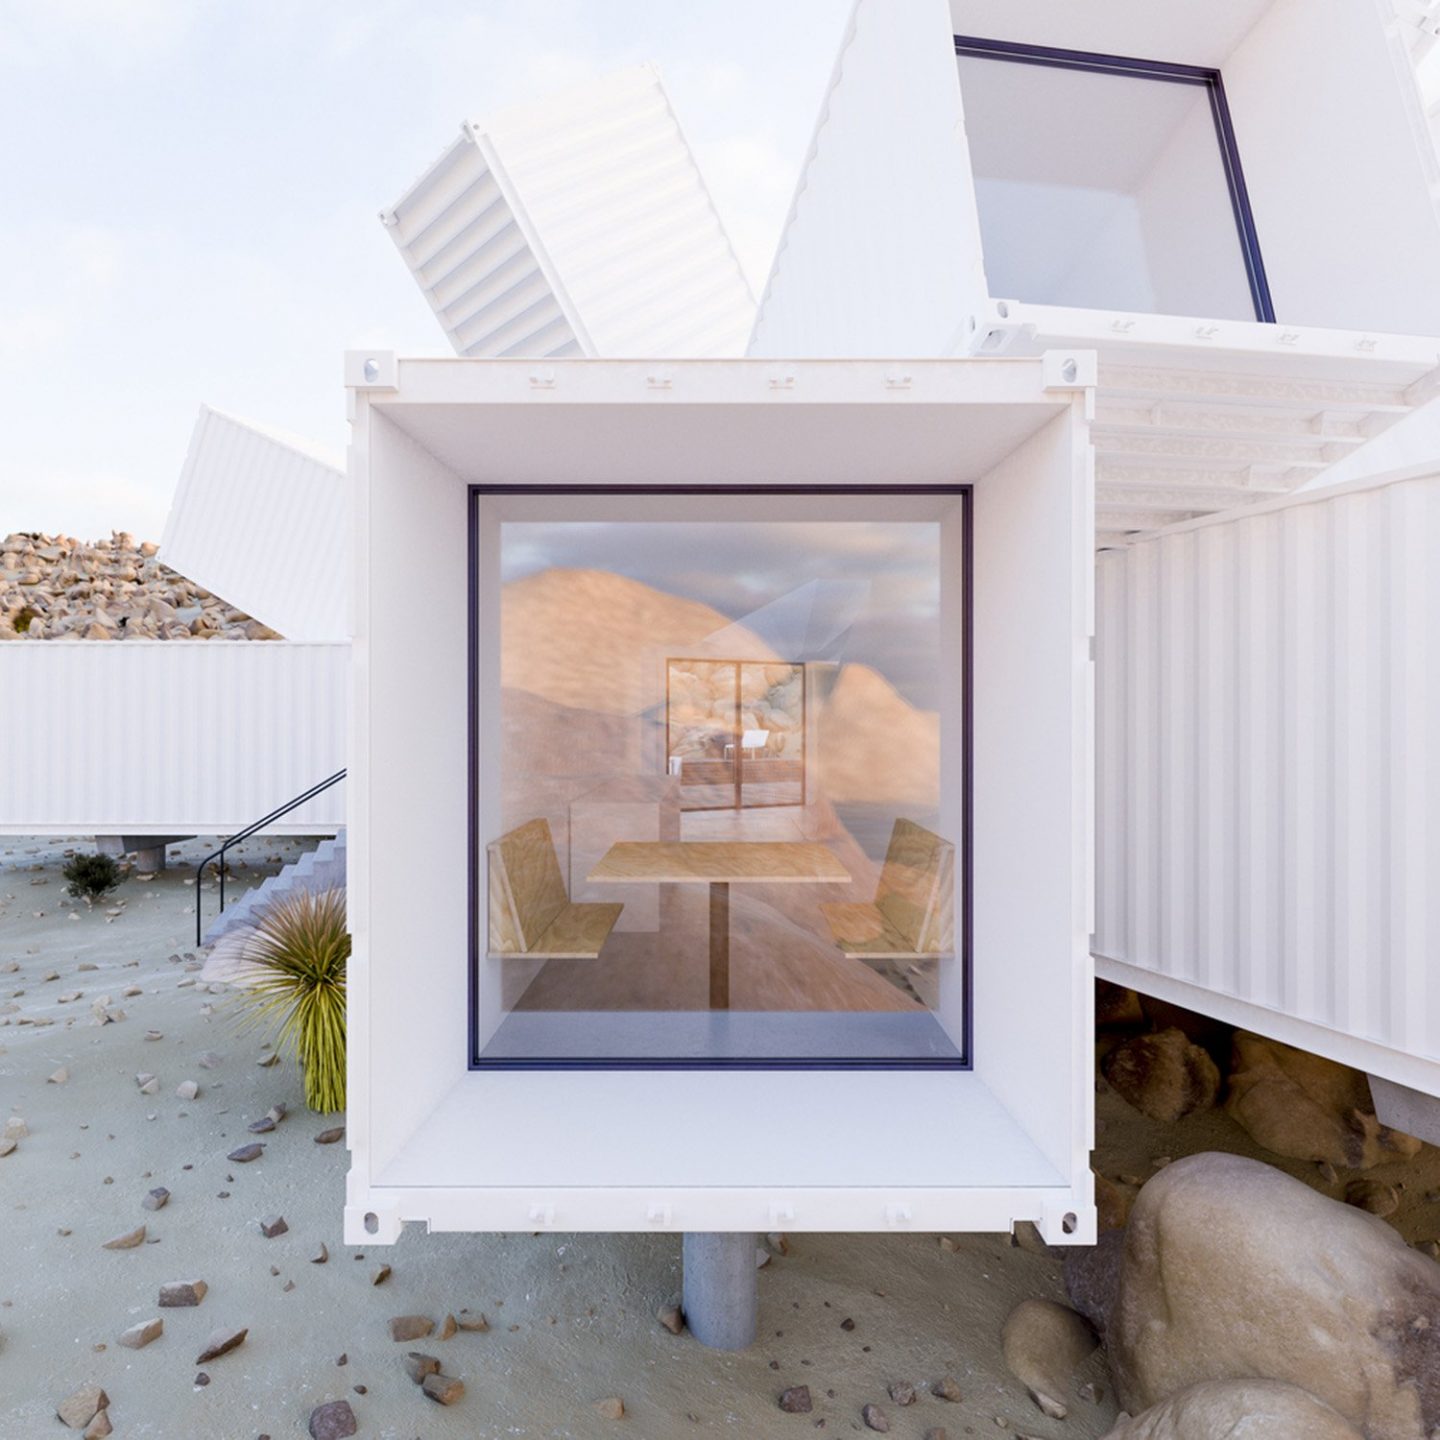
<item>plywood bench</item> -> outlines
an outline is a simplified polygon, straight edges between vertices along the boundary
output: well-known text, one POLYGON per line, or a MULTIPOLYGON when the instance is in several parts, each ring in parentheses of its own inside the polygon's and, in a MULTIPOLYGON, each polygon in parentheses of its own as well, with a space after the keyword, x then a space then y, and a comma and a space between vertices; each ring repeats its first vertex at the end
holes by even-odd
POLYGON ((953 954, 954 878, 954 845, 908 819, 896 820, 873 902, 828 903, 821 907, 835 943, 848 958, 865 959, 935 958, 953 954))
POLYGON ((509 832, 487 846, 489 861, 489 949, 492 956, 522 955, 536 959, 597 959, 624 906, 619 903, 570 903, 547 819, 537 818, 509 832))

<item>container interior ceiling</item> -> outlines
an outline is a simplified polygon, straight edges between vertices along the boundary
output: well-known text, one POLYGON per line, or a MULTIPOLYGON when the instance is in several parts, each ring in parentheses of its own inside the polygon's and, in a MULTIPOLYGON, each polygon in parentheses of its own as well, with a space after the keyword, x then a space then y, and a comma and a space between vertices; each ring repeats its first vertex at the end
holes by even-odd
MULTIPOLYGON (((1279 324, 1416 334, 1440 334, 1440 289, 1431 280, 1440 259, 1440 221, 1413 78, 1391 43, 1375 0, 1238 0, 1202 7, 1157 6, 1140 0, 1115 0, 1099 14, 1055 0, 951 0, 951 18, 956 36, 1219 71, 1261 265, 1279 324)), ((1157 75, 1097 71, 961 53, 958 62, 990 294, 1020 302, 1221 319, 1265 319, 1247 292, 1240 213, 1207 86, 1157 75)))

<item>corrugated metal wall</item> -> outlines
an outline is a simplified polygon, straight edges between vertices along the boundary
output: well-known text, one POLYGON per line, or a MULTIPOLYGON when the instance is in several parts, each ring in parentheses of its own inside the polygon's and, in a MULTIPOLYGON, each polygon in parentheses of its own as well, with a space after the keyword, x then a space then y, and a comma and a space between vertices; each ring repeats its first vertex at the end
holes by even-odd
POLYGON ((1292 498, 1239 518, 1203 521, 1097 558, 1097 956, 1321 1027, 1331 1038, 1310 1047, 1365 1066, 1365 1040, 1412 1057, 1440 1058, 1440 674, 1440 476, 1429 475, 1292 498))
MULTIPOLYGON (((15 641, 0 646, 0 695, 11 718, 0 754, 0 833, 233 833, 346 764, 349 645, 209 641, 15 641)), ((293 833, 325 832, 345 822, 345 787, 342 783, 288 816, 280 828, 293 833)))
POLYGON ((350 578, 346 479, 343 469, 296 441, 202 405, 171 507, 159 552, 159 560, 294 641, 329 641, 349 638, 350 578))

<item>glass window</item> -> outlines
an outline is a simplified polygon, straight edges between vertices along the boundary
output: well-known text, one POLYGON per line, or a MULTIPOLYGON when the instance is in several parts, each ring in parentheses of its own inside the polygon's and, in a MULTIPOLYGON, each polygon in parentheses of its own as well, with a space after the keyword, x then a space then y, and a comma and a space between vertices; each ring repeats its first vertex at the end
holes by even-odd
POLYGON ((1218 73, 1184 67, 1124 68, 1135 63, 1096 56, 1038 60, 986 49, 988 42, 956 39, 960 79, 990 295, 1036 304, 1225 319, 1270 319, 1248 205, 1235 206, 1244 189, 1233 139, 1221 124, 1223 97, 1218 73))
POLYGON ((491 567, 477 594, 477 693, 482 1021, 477 1063, 963 1064, 966 979, 956 921, 963 819, 963 499, 958 490, 926 501, 929 519, 830 521, 824 494, 800 502, 816 519, 761 519, 751 495, 725 496, 725 519, 641 519, 664 508, 647 496, 628 507, 636 518, 570 519, 578 503, 552 497, 549 518, 507 518, 502 500, 481 511, 477 547, 491 567))

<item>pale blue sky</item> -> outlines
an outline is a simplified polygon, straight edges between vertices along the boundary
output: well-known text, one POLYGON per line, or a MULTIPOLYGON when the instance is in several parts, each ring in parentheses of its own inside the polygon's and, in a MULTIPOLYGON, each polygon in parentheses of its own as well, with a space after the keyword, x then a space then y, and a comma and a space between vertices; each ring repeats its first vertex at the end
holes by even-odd
POLYGON ((0 473, 0 529, 60 529, 92 539, 120 527, 157 540, 194 416, 202 401, 309 437, 339 452, 345 441, 339 357, 347 346, 383 345, 410 352, 442 352, 445 340, 376 216, 450 142, 463 118, 560 89, 572 80, 645 59, 657 63, 756 289, 764 279, 850 3, 843 0, 292 0, 4 0, 0 13, 0 133, 4 133, 6 221, 0 229, 0 380, 5 398, 0 473))

